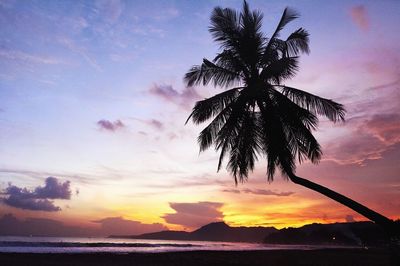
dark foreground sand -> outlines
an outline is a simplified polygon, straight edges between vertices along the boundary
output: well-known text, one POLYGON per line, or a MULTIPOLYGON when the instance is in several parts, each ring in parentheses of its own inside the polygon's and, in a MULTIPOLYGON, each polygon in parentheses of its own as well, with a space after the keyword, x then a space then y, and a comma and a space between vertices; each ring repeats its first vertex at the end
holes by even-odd
POLYGON ((160 253, 138 253, 122 254, 100 253, 70 254, 44 254, 22 253, 0 253, 0 266, 18 266, 22 265, 31 266, 46 266, 50 265, 69 266, 98 266, 109 265, 113 266, 138 265, 152 266, 159 265, 167 266, 174 265, 195 266, 204 265, 250 265, 254 266, 263 265, 277 265, 281 266, 290 265, 290 266, 297 265, 360 265, 364 266, 373 265, 399 265, 391 257, 389 253, 383 250, 332 249, 325 250, 310 250, 306 251, 300 250, 238 251, 202 251, 182 252, 160 253))

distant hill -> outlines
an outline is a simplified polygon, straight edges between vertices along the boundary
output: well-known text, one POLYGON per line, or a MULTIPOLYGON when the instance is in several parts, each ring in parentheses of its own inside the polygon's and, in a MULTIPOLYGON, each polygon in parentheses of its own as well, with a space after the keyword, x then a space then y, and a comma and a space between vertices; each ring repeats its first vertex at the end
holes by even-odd
POLYGON ((325 245, 354 245, 379 246, 387 243, 387 238, 384 231, 378 226, 371 222, 359 222, 345 223, 323 224, 311 224, 298 228, 285 228, 279 230, 273 227, 231 227, 223 222, 214 222, 206 225, 192 232, 180 231, 165 231, 150 233, 139 235, 124 236, 116 235, 109 237, 116 238, 147 239, 172 240, 219 241, 228 242, 252 242, 274 244, 302 244, 325 245))
POLYGON ((297 228, 284 228, 265 237, 264 242, 271 244, 326 244, 330 245, 334 244, 341 245, 362 245, 375 246, 384 244, 387 239, 384 231, 377 225, 371 222, 354 222, 350 223, 318 224, 312 224, 297 228))
POLYGON ((184 240, 207 241, 239 242, 263 242, 264 238, 270 234, 279 231, 273 227, 231 227, 223 222, 215 222, 204 226, 192 232, 178 231, 164 231, 133 236, 109 236, 115 238, 149 239, 174 240, 184 240))

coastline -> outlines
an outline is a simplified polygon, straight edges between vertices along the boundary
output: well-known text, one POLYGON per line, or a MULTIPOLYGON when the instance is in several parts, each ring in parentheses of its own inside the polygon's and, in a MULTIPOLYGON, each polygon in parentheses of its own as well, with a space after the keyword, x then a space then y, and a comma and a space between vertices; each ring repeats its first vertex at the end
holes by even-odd
POLYGON ((116 266, 139 265, 148 266, 163 265, 167 266, 178 265, 203 266, 216 265, 250 265, 254 266, 263 265, 273 266, 314 265, 325 265, 329 266, 344 265, 361 265, 369 266, 398 265, 393 260, 389 252, 383 249, 319 249, 317 250, 268 250, 246 251, 189 251, 175 252, 153 253, 42 253, 0 253, 0 257, 1 265, 8 266, 20 266, 25 265, 36 266, 48 266, 52 265, 65 266, 69 265, 80 266, 94 266, 111 265, 116 266))

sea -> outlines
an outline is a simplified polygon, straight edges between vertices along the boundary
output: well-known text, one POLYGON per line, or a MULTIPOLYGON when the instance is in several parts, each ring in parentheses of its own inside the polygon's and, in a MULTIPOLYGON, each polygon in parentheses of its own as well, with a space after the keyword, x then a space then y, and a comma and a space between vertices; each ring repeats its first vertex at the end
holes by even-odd
POLYGON ((105 253, 133 253, 137 252, 146 253, 174 252, 181 251, 235 251, 291 249, 304 250, 308 250, 326 248, 338 248, 337 246, 291 245, 278 245, 250 243, 195 241, 161 240, 135 239, 103 238, 87 238, 65 237, 28 237, 0 236, 0 252, 27 253, 105 253))

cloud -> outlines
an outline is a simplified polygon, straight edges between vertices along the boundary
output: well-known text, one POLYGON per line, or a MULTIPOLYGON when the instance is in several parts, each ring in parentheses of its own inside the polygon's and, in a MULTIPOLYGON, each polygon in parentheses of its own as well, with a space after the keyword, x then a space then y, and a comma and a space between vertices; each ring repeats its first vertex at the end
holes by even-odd
POLYGON ((152 126, 157 129, 162 130, 164 126, 163 123, 155 119, 152 119, 145 122, 148 122, 146 123, 152 126))
POLYGON ((202 98, 196 91, 194 88, 188 88, 190 87, 185 88, 181 93, 176 90, 170 85, 160 85, 156 84, 151 87, 149 91, 151 94, 156 96, 164 100, 175 104, 185 109, 191 109, 191 106, 192 108, 194 102, 202 98))
POLYGON ((125 127, 125 123, 124 125, 120 120, 116 120, 113 122, 109 120, 102 119, 97 122, 97 124, 100 128, 101 129, 113 132, 123 128, 125 127))
POLYGON ((96 2, 96 6, 98 11, 101 15, 108 23, 113 24, 117 22, 120 17, 122 13, 124 8, 123 3, 119 0, 97 0, 96 2))
POLYGON ((275 192, 271 190, 259 189, 252 189, 254 190, 248 189, 243 189, 242 192, 252 194, 258 195, 273 196, 277 196, 281 197, 293 195, 295 193, 293 192, 275 192))
POLYGON ((98 71, 102 71, 101 67, 95 58, 90 55, 85 47, 82 47, 76 44, 73 40, 66 37, 61 37, 57 39, 59 43, 68 49, 72 52, 77 54, 83 58, 88 64, 96 70, 98 71))
POLYGON ((353 216, 351 215, 346 215, 345 220, 345 221, 350 223, 351 222, 355 222, 355 220, 353 216))
POLYGON ((101 225, 99 228, 75 226, 66 225, 59 221, 51 219, 41 218, 35 218, 19 219, 11 214, 4 214, 0 219, 0 235, 27 236, 33 235, 34 236, 70 236, 81 237, 94 236, 105 237, 111 235, 134 235, 163 230, 167 230, 167 228, 160 224, 144 224, 140 222, 131 220, 127 220, 120 217, 108 217, 94 222, 101 225))
POLYGON ((131 118, 136 121, 138 121, 142 123, 150 126, 154 128, 155 129, 159 130, 163 130, 164 128, 164 124, 160 121, 156 119, 145 119, 133 118, 135 117, 131 118))
POLYGON ((121 217, 110 217, 99 220, 93 222, 101 225, 100 231, 103 233, 101 234, 106 236, 111 235, 137 235, 152 232, 167 230, 165 226, 159 223, 148 224, 144 224, 140 222, 131 220, 127 220, 121 217))
POLYGON ((384 152, 400 142, 400 115, 397 113, 382 113, 368 115, 348 121, 347 125, 351 132, 344 138, 338 138, 326 145, 326 159, 335 161, 341 164, 358 164, 362 165, 366 160, 372 160, 381 159, 384 152))
POLYGON ((54 177, 48 177, 45 181, 45 186, 43 187, 37 187, 35 190, 35 195, 39 198, 60 199, 71 199, 70 181, 66 181, 63 183, 58 181, 58 179, 54 177))
POLYGON ((71 195, 70 185, 70 181, 59 182, 57 178, 53 177, 48 177, 45 181, 45 186, 41 187, 42 186, 36 187, 33 191, 26 188, 22 188, 9 184, 8 186, 1 194, 5 195, 5 197, 0 198, 1 202, 12 207, 29 210, 40 211, 45 211, 50 212, 59 211, 62 209, 59 207, 54 205, 54 202, 48 199, 70 199, 71 195))
POLYGON ((240 190, 236 189, 227 189, 223 190, 223 192, 239 194, 242 193, 258 195, 271 196, 273 196, 284 197, 293 195, 296 192, 289 192, 291 191, 285 192, 276 192, 271 190, 259 189, 249 189, 247 188, 245 189, 240 190))
POLYGON ((179 16, 179 10, 173 7, 168 7, 170 8, 164 8, 157 10, 158 12, 159 13, 155 14, 153 18, 157 20, 167 20, 175 18, 179 16))
POLYGON ((133 25, 131 29, 134 34, 145 36, 152 36, 162 38, 164 38, 166 34, 166 31, 160 28, 155 27, 152 25, 133 25))
POLYGON ((224 192, 229 193, 240 194, 241 193, 240 190, 236 189, 225 189, 221 191, 224 192))
POLYGON ((199 202, 195 203, 171 203, 169 204, 172 209, 175 210, 175 213, 170 213, 166 214, 161 218, 164 218, 167 223, 181 225, 186 228, 194 229, 209 223, 218 221, 222 221, 224 215, 220 209, 223 207, 223 203, 215 202, 199 202))
POLYGON ((0 58, 16 62, 22 62, 28 64, 36 64, 53 65, 64 64, 64 62, 58 59, 52 57, 40 55, 34 55, 20 51, 15 50, 11 50, 3 48, 0 48, 0 58))
POLYGON ((28 218, 24 220, 18 219, 11 214, 4 214, 0 219, 0 235, 25 236, 83 236, 81 237, 98 235, 96 231, 92 229, 73 226, 69 226, 65 225, 61 222, 54 220, 50 219, 38 218, 28 218))
POLYGON ((368 132, 377 138, 385 144, 390 145, 395 144, 400 142, 400 114, 396 113, 387 113, 385 114, 378 114, 374 115, 362 125, 360 129, 368 132))
POLYGON ((353 6, 350 10, 350 16, 353 22, 354 23, 362 30, 366 31, 369 30, 370 24, 370 20, 366 9, 363 5, 359 5, 357 6, 353 6))

